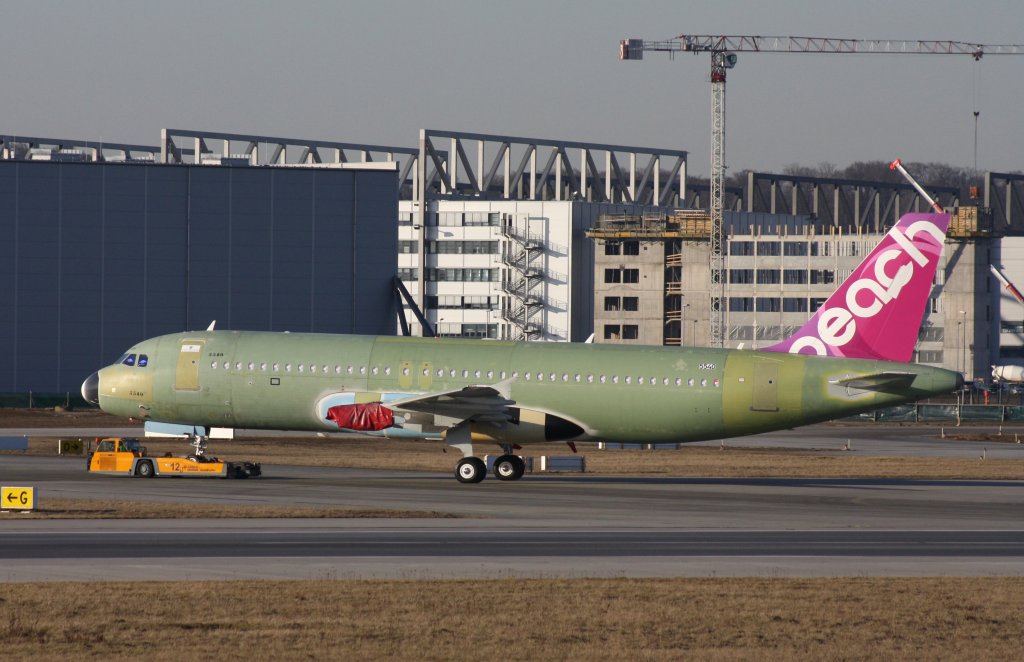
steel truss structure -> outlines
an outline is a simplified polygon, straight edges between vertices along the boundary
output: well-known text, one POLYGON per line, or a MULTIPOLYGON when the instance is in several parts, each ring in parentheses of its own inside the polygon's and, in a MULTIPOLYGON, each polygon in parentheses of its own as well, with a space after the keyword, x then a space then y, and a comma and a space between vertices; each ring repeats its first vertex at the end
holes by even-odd
MULTIPOLYGON (((801 215, 808 215, 833 226, 865 228, 880 233, 890 224, 896 222, 901 214, 910 211, 927 211, 930 206, 911 185, 905 183, 855 180, 784 175, 750 172, 747 179, 745 211, 801 215)), ((946 207, 959 206, 959 189, 955 187, 929 187, 928 189, 939 203, 946 207)))
POLYGON ((991 209, 994 229, 1013 234, 1024 234, 1024 174, 986 172, 984 179, 984 207, 991 209))
POLYGON ((598 202, 616 202, 679 207, 686 198, 687 151, 626 146, 423 129, 420 134, 420 181, 426 182, 424 193, 427 199, 443 198, 447 199, 470 198, 536 200, 582 200, 598 202))

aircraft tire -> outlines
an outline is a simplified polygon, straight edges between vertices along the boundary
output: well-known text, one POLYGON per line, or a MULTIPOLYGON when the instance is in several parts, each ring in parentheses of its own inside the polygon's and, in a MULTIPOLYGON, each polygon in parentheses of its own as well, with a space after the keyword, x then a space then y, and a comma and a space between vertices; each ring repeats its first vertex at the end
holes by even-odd
POLYGON ((467 457, 462 459, 456 464, 455 475, 458 481, 462 483, 480 483, 485 477, 487 472, 485 463, 477 457, 467 457))
POLYGON ((507 481, 517 480, 522 477, 525 472, 525 462, 519 457, 515 455, 504 455, 499 457, 495 460, 493 470, 495 477, 500 480, 507 481))
POLYGON ((154 475, 154 471, 152 463, 147 460, 138 462, 135 469, 136 476, 144 478, 152 478, 154 475))

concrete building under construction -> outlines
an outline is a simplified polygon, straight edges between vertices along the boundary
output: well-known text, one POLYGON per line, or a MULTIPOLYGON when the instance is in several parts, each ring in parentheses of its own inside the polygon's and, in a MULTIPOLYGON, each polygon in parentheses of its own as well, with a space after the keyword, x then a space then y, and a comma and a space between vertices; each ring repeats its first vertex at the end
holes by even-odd
MULTIPOLYGON (((708 291, 710 219, 701 212, 682 211, 668 214, 604 215, 587 234, 595 241, 595 342, 705 346, 710 312, 708 291)), ((802 326, 885 235, 881 232, 825 225, 805 217, 767 214, 726 213, 725 347, 756 348, 783 340, 802 326)), ((965 372, 970 377, 988 375, 988 366, 998 347, 997 296, 988 271, 993 258, 993 237, 974 207, 959 207, 954 215, 921 327, 914 361, 965 372)))

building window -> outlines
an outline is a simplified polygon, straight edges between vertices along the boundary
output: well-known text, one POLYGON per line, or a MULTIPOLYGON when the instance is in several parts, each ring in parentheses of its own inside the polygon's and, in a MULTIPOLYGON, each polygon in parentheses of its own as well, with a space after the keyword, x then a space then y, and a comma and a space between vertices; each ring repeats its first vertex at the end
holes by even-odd
POLYGON ((621 325, 604 325, 604 339, 608 340, 611 339, 619 339, 621 334, 621 325))
POLYGON ((780 299, 777 297, 760 297, 756 299, 756 312, 779 312, 781 305, 780 299))
POLYGON ((942 364, 944 360, 944 355, 942 350, 931 351, 923 350, 918 352, 918 362, 923 363, 942 364))
POLYGON ((833 270, 823 269, 812 269, 810 272, 810 284, 830 284, 834 282, 835 278, 835 274, 833 270))
POLYGON ((783 284, 805 284, 808 282, 807 271, 804 269, 783 269, 783 284))
POLYGON ((606 241, 604 247, 605 252, 603 253, 606 255, 621 255, 622 247, 621 243, 616 241, 606 241))
POLYGON ((617 268, 606 268, 604 282, 607 283, 622 283, 622 270, 617 268))
POLYGON ((638 311, 638 303, 639 301, 638 297, 623 297, 622 302, 623 310, 628 311, 638 311))
POLYGON ((815 312, 826 302, 827 298, 811 298, 809 301, 809 312, 815 312))
POLYGON ((729 284, 753 284, 754 280, 754 269, 729 269, 729 284))
POLYGON ((639 241, 627 241, 623 243, 623 255, 640 255, 640 246, 639 241))
POLYGON ((639 338, 638 325, 623 325, 622 331, 623 339, 628 340, 635 340, 639 338))
POLYGON ((781 249, 780 241, 762 241, 757 243, 757 256, 776 256, 780 255, 781 249))
POLYGON ((783 299, 783 312, 800 312, 804 313, 808 312, 808 302, 806 298, 802 297, 787 297, 783 299))
POLYGON ((750 256, 754 255, 754 245, 752 241, 746 241, 734 240, 729 242, 729 254, 733 256, 750 256))
POLYGON ((419 241, 415 240, 399 240, 399 253, 408 254, 413 254, 418 252, 419 241))
POLYGON ((622 272, 623 272, 622 283, 639 283, 639 269, 623 269, 622 272))
POLYGON ((776 269, 758 269, 756 273, 756 280, 757 284, 780 284, 780 270, 776 269))
POLYGON ((729 297, 729 312, 752 312, 754 309, 753 297, 729 297))
POLYGON ((808 253, 808 246, 806 242, 798 241, 788 241, 783 243, 783 254, 786 256, 806 256, 808 253))
POLYGON ((417 280, 418 276, 418 269, 414 268, 398 268, 398 277, 404 281, 408 281, 417 280))
POLYGON ((621 301, 620 297, 604 297, 604 311, 616 312, 620 310, 621 301))

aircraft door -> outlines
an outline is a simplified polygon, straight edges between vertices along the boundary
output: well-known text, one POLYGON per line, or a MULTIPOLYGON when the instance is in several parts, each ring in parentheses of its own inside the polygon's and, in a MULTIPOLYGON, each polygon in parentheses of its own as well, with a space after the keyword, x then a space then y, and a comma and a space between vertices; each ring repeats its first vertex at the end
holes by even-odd
POLYGON ((185 391, 198 391, 200 387, 199 380, 199 368, 205 340, 186 339, 181 341, 175 375, 174 390, 185 391))
POLYGON ((751 410, 756 411, 774 412, 779 410, 778 403, 778 377, 779 367, 777 363, 769 361, 755 361, 753 368, 753 382, 751 410))

